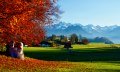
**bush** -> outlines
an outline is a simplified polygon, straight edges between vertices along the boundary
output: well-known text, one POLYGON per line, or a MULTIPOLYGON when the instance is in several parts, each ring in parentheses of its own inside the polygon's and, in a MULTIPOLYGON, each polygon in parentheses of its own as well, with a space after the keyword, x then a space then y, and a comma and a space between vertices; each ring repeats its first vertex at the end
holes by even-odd
POLYGON ((6 47, 5 47, 1 45, 0 46, 0 52, 5 52, 6 51, 6 47))
POLYGON ((89 43, 88 39, 82 39, 82 43, 86 45, 87 44, 89 43))

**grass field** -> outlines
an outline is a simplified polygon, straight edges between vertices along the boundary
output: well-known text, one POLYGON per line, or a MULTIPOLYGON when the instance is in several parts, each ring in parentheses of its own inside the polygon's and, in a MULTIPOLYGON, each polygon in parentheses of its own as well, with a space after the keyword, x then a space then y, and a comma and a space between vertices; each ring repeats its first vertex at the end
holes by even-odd
POLYGON ((55 47, 24 47, 24 51, 26 58, 24 61, 17 59, 9 57, 4 56, 0 56, 0 72, 120 72, 120 45, 118 44, 111 44, 95 43, 90 43, 92 44, 84 45, 73 45, 72 44, 73 48, 69 50, 64 49, 63 46, 55 47))
POLYGON ((61 45, 61 47, 56 47, 58 48, 54 47, 55 48, 47 47, 28 47, 24 48, 24 52, 27 57, 29 57, 41 60, 50 61, 62 62, 65 63, 72 64, 71 69, 70 67, 70 71, 77 72, 92 72, 90 71, 95 72, 120 72, 120 47, 119 47, 120 45, 118 44, 114 45, 116 44, 110 44, 112 45, 99 43, 95 44, 97 43, 91 43, 93 44, 83 45, 73 45, 72 44, 73 48, 69 50, 64 49, 61 45))

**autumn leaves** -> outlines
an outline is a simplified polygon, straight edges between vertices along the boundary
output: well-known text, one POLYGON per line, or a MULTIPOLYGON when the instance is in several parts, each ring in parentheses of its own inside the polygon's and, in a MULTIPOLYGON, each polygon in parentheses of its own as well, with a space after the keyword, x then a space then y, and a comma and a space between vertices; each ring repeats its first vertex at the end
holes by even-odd
MULTIPOLYGON (((47 24, 49 24, 53 22, 53 16, 57 15, 59 11, 59 10, 55 4, 55 2, 51 0, 28 0, 30 1, 26 0, 3 0, 1 1, 0 2, 0 9, 1 7, 0 12, 0 43, 4 45, 9 41, 14 40, 14 41, 23 42, 26 44, 30 45, 34 43, 37 44, 43 39, 45 35, 44 26, 47 24)), ((54 18, 55 20, 55 17, 54 18)))

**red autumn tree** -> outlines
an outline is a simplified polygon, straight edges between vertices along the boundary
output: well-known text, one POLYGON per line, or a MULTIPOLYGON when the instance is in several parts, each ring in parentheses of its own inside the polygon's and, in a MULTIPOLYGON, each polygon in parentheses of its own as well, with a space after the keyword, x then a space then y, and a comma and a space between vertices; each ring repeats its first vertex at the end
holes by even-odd
POLYGON ((43 28, 46 24, 51 24, 53 21, 54 20, 59 16, 59 10, 57 6, 56 5, 56 0, 0 0, 0 42, 3 46, 4 45, 8 42, 12 40, 17 41, 21 41, 25 43, 26 44, 32 45, 30 44, 35 43, 36 43, 36 44, 40 42, 44 37, 45 36, 45 32, 43 28))

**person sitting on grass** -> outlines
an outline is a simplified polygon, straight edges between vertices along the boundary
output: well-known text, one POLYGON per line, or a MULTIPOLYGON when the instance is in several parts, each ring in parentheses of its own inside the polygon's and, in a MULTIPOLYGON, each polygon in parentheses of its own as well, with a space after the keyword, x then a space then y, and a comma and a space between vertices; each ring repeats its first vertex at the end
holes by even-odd
POLYGON ((23 46, 23 43, 22 42, 18 43, 15 44, 14 41, 9 42, 6 46, 6 55, 9 56, 13 57, 14 58, 18 58, 24 60, 23 46))
POLYGON ((23 43, 21 42, 19 43, 17 43, 17 58, 24 60, 24 56, 23 49, 23 43))
POLYGON ((10 56, 10 48, 9 41, 6 45, 6 54, 5 52, 6 56, 10 56))
POLYGON ((9 47, 10 55, 11 57, 16 58, 17 58, 17 50, 14 46, 15 42, 14 44, 14 41, 11 41, 9 44, 10 49, 9 47))

